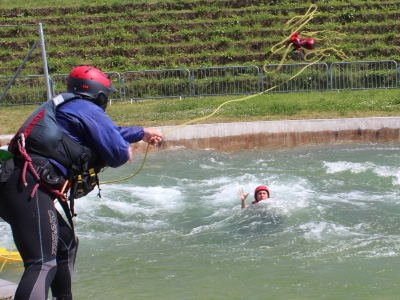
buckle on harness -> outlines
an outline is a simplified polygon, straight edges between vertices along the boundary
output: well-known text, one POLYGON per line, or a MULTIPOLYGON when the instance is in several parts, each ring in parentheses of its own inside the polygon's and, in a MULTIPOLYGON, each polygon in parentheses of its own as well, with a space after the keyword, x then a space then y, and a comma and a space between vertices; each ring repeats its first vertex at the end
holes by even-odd
POLYGON ((41 166, 39 166, 36 172, 38 172, 37 173, 43 181, 51 186, 56 186, 60 184, 61 178, 61 177, 56 175, 52 173, 47 169, 46 169, 41 166))
POLYGON ((71 183, 71 190, 70 199, 72 194, 74 198, 78 198, 82 197, 86 195, 94 189, 96 185, 99 186, 99 182, 95 168, 91 168, 85 170, 74 177, 74 178, 71 183))
POLYGON ((47 187, 49 187, 55 191, 60 191, 57 194, 60 200, 64 202, 67 202, 68 198, 67 192, 68 192, 70 186, 68 180, 64 180, 64 178, 60 176, 56 175, 47 169, 42 167, 43 166, 39 166, 36 171, 39 176, 41 180, 41 181, 45 183, 47 187))

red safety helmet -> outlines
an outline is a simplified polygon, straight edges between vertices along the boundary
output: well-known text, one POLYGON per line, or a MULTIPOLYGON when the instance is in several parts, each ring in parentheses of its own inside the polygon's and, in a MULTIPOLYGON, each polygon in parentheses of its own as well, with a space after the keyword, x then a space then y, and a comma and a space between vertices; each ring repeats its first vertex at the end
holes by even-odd
POLYGON ((254 192, 254 196, 255 200, 257 200, 257 196, 256 198, 258 192, 262 190, 266 191, 268 194, 268 198, 269 196, 269 189, 265 186, 262 185, 257 187, 256 188, 254 192))
POLYGON ((313 50, 315 46, 315 40, 312 38, 301 38, 300 41, 300 45, 306 49, 309 50, 313 50))
POLYGON ((67 84, 67 92, 77 94, 85 97, 91 99, 97 99, 102 93, 107 99, 110 92, 112 91, 116 92, 117 90, 112 86, 110 81, 105 73, 98 69, 90 66, 80 66, 73 69, 70 73, 68 77, 67 84))

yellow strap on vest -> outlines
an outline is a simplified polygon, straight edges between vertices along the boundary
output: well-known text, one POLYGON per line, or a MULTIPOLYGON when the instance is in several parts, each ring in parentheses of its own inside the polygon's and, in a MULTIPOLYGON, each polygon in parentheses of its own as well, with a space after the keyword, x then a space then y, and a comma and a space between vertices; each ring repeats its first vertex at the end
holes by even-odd
POLYGON ((77 178, 77 192, 79 193, 83 193, 83 189, 82 176, 79 174, 77 178))
POLYGON ((92 168, 87 171, 89 171, 90 179, 90 183, 93 188, 97 183, 97 176, 94 170, 94 168, 92 168))

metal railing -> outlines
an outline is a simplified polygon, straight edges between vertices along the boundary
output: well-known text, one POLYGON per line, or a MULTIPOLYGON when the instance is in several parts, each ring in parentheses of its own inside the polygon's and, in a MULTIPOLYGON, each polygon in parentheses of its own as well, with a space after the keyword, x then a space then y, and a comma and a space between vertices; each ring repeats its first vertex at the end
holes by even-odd
POLYGON ((259 79, 260 69, 255 66, 227 66, 229 67, 197 68, 191 72, 191 88, 193 96, 230 95, 235 94, 252 94, 261 92, 259 79))
POLYGON ((134 71, 124 72, 122 78, 122 98, 127 99, 145 99, 150 98, 154 99, 156 98, 183 97, 187 97, 191 96, 190 81, 190 71, 187 69, 170 69, 168 70, 156 70, 134 71))
MULTIPOLYGON (((44 75, 31 75, 29 76, 17 76, 0 103, 0 105, 9 105, 7 106, 16 105, 39 104, 47 100, 46 79, 44 75)), ((5 89, 12 77, 0 77, 0 89, 3 90, 5 89)))
MULTIPOLYGON (((395 61, 389 60, 382 61, 344 62, 332 63, 329 67, 326 63, 305 64, 307 63, 278 65, 273 63, 264 67, 250 66, 233 66, 202 68, 197 68, 192 70, 184 69, 129 71, 121 74, 117 72, 106 72, 113 84, 118 90, 110 95, 110 101, 166 98, 177 97, 196 97, 216 95, 253 94, 264 92, 284 92, 317 91, 356 89, 381 89, 398 88, 400 69, 395 61)), ((47 99, 46 90, 46 81, 44 75, 33 75, 29 76, 16 77, 14 82, 1 101, 0 105, 20 105, 44 103, 47 99)), ((67 74, 58 74, 51 77, 50 81, 54 95, 66 91, 67 74)), ((4 90, 12 77, 0 77, 0 89, 4 90)))
POLYGON ((381 89, 397 87, 398 81, 398 72, 397 63, 394 61, 367 61, 363 62, 344 63, 342 62, 332 64, 330 69, 331 89, 335 90, 352 89, 381 89))
POLYGON ((329 77, 328 79, 328 65, 324 63, 306 64, 300 64, 266 65, 264 75, 262 76, 264 83, 264 91, 279 92, 306 91, 326 91, 328 88, 329 77))

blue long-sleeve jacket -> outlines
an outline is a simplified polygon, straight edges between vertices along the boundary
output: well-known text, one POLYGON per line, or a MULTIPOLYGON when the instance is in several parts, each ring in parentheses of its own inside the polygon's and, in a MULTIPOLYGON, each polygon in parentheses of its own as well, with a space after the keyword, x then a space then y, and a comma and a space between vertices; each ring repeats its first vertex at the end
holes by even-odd
POLYGON ((125 127, 117 127, 101 108, 95 104, 87 100, 81 99, 75 99, 64 104, 57 108, 56 117, 58 123, 64 132, 65 132, 77 142, 81 144, 89 144, 95 148, 100 156, 109 167, 117 167, 127 162, 129 158, 128 148, 130 143, 134 143, 142 140, 144 133, 144 128, 139 126, 125 127))

